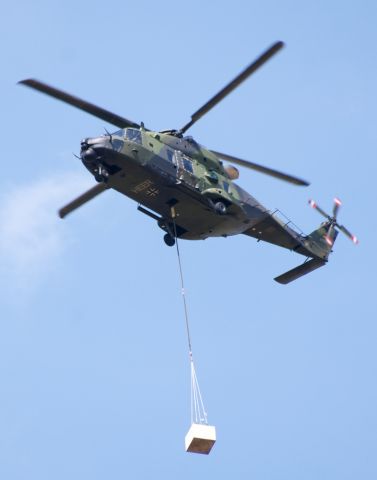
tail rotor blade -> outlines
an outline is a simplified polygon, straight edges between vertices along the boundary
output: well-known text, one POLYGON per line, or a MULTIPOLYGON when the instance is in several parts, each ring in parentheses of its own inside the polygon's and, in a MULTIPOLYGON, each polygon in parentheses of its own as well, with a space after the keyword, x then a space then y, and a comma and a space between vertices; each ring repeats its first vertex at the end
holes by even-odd
POLYGON ((342 231, 354 244, 358 244, 359 242, 358 238, 354 235, 347 229, 343 226, 341 225, 337 225, 337 226, 341 232, 342 231))
POLYGON ((325 236, 325 240, 327 244, 331 247, 333 246, 334 242, 333 236, 334 232, 334 228, 333 224, 331 224, 327 233, 325 236))
POLYGON ((331 218, 324 210, 320 208, 314 200, 309 200, 309 204, 312 208, 316 210, 323 216, 329 220, 331 220, 331 218))
POLYGON ((333 218, 337 219, 337 216, 339 209, 342 204, 342 202, 336 196, 334 199, 333 214, 333 218))
POLYGON ((318 206, 314 200, 309 200, 310 206, 318 211, 323 216, 328 219, 328 229, 326 234, 324 237, 329 246, 333 246, 338 230, 344 233, 354 244, 358 244, 359 242, 358 238, 354 235, 344 226, 337 223, 337 215, 340 207, 342 203, 336 196, 334 199, 333 216, 331 217, 323 210, 318 206))

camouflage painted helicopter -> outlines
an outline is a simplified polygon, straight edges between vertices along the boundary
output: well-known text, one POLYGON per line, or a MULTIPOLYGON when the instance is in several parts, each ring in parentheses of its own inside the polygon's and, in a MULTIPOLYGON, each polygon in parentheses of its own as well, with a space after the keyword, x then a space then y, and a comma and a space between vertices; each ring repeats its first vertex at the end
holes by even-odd
POLYGON ((203 147, 191 137, 184 135, 188 129, 282 48, 284 42, 276 42, 235 78, 191 116, 191 120, 179 130, 153 131, 125 118, 34 79, 29 79, 19 82, 89 113, 121 129, 114 133, 92 138, 85 138, 81 143, 80 157, 84 165, 93 175, 98 184, 62 208, 59 212, 61 218, 108 189, 112 188, 138 202, 138 210, 155 220, 165 232, 164 240, 167 245, 174 246, 176 238, 195 240, 220 236, 224 237, 241 233, 294 251, 307 257, 303 264, 274 279, 280 283, 286 284, 326 264, 339 229, 356 243, 357 239, 344 227, 337 223, 337 214, 340 202, 336 200, 332 216, 328 215, 313 202, 310 204, 326 217, 326 221, 309 235, 304 235, 263 206, 254 198, 234 182, 239 176, 238 169, 231 165, 224 165, 222 160, 261 172, 296 185, 309 185, 304 180, 242 159, 203 147))

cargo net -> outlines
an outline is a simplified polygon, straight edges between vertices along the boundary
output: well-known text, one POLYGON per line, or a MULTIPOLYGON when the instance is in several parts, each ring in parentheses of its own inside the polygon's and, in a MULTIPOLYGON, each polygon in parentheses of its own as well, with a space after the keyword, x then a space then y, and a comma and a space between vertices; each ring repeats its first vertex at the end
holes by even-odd
POLYGON ((181 290, 184 308, 186 328, 188 342, 191 374, 191 423, 202 424, 208 425, 207 414, 204 405, 198 382, 195 369, 192 352, 191 339, 189 325, 188 312, 184 284, 182 268, 176 227, 175 220, 175 215, 174 208, 172 208, 172 216, 174 228, 174 233, 179 269, 181 285, 181 290))

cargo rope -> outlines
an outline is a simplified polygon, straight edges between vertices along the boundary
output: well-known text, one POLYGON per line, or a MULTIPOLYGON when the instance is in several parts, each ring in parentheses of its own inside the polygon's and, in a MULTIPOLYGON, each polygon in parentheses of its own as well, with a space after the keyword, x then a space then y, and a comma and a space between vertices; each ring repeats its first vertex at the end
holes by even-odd
POLYGON ((190 333, 188 311, 186 297, 181 259, 175 219, 175 212, 172 211, 172 215, 174 230, 174 234, 181 284, 181 290, 184 308, 186 329, 189 351, 190 366, 191 372, 191 423, 204 424, 208 424, 207 414, 204 405, 195 370, 192 349, 191 337, 190 333))

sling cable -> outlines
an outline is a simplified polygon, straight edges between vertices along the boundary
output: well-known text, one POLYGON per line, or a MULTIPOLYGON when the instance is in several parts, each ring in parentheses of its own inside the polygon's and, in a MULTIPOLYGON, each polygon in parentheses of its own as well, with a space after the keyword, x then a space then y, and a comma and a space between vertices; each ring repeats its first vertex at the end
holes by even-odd
POLYGON ((188 343, 191 378, 191 426, 185 438, 185 448, 187 452, 209 454, 216 440, 216 432, 215 427, 208 424, 208 419, 205 407, 203 401, 195 369, 193 357, 187 303, 179 245, 177 233, 177 229, 175 220, 176 216, 175 208, 171 206, 171 215, 173 222, 175 243, 180 276, 181 288, 184 310, 187 339, 188 343))

